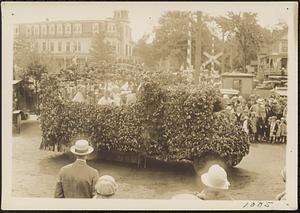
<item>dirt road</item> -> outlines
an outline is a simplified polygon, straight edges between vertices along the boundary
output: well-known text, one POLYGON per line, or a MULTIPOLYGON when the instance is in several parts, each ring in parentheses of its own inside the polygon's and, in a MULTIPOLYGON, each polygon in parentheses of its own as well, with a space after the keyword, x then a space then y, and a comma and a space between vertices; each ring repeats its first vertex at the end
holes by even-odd
MULTIPOLYGON (((191 193, 202 190, 203 186, 200 181, 193 171, 192 166, 188 164, 182 164, 171 165, 164 163, 152 163, 145 169, 137 169, 136 165, 130 164, 100 161, 90 161, 88 163, 99 171, 100 175, 108 174, 114 176, 119 185, 119 188, 115 198, 145 198, 168 199, 173 195, 179 193, 191 193)), ((37 120, 29 120, 22 124, 20 135, 13 133, 13 190, 12 195, 16 197, 51 197, 53 196, 57 173, 61 167, 71 162, 70 158, 63 154, 47 151, 39 150, 41 138, 41 133, 37 120)), ((280 175, 280 171, 283 167, 285 163, 285 145, 253 144, 250 148, 250 154, 244 158, 240 164, 229 173, 230 188, 232 197, 239 200, 273 200, 277 194, 284 190, 285 186, 280 175)))

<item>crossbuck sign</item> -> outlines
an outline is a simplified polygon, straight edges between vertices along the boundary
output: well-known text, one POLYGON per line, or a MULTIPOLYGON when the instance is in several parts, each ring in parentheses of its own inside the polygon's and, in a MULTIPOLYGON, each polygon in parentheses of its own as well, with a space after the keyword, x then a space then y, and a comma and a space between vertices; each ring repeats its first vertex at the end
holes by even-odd
POLYGON ((204 67, 211 63, 214 64, 214 63, 220 65, 220 63, 217 59, 224 53, 221 52, 216 55, 211 55, 206 52, 204 52, 204 55, 209 59, 201 65, 205 66, 204 67))

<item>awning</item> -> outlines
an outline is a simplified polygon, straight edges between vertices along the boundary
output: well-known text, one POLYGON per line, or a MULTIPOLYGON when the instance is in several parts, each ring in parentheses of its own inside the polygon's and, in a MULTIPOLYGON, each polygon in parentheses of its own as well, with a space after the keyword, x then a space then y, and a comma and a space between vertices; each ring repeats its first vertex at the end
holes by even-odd
POLYGON ((13 80, 13 84, 12 82, 13 85, 17 84, 23 80, 13 80))
POLYGON ((234 95, 235 95, 239 94, 239 90, 231 89, 220 89, 221 94, 234 95))
POLYGON ((287 88, 280 89, 276 88, 278 89, 273 89, 272 91, 281 96, 287 96, 287 88))

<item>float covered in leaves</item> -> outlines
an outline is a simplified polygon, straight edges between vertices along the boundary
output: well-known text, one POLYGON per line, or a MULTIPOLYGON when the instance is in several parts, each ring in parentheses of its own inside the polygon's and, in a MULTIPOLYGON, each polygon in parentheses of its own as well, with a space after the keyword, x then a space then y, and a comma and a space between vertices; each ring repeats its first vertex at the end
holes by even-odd
POLYGON ((219 155, 231 165, 236 165, 249 151, 249 145, 247 136, 226 111, 220 110, 219 94, 213 87, 205 86, 192 89, 188 86, 182 85, 168 87, 152 81, 144 83, 137 97, 137 103, 127 106, 104 106, 73 102, 62 99, 57 78, 53 76, 46 76, 42 82, 41 95, 41 119, 42 139, 41 148, 46 149, 62 151, 62 147, 70 147, 76 137, 86 137, 98 151, 115 151, 141 153, 149 157, 166 161, 186 159, 191 160, 209 151, 219 155))

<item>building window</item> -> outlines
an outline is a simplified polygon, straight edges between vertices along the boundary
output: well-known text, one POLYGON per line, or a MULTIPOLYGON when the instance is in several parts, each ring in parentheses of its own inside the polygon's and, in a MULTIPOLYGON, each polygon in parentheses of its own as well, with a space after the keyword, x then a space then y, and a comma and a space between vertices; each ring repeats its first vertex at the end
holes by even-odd
POLYGON ((66 51, 69 52, 70 52, 70 42, 66 42, 66 51))
POLYGON ((71 25, 70 24, 66 24, 65 27, 65 34, 69 35, 70 33, 71 35, 71 25))
POLYGON ((42 25, 41 27, 42 35, 46 35, 47 33, 47 26, 46 25, 42 25))
POLYGON ((284 53, 288 51, 288 41, 287 40, 283 40, 282 42, 281 40, 281 52, 285 52, 284 53))
POLYGON ((50 44, 50 51, 53 52, 54 50, 54 43, 52 41, 50 44))
POLYGON ((31 26, 29 25, 30 26, 26 26, 26 34, 27 36, 31 35, 31 26))
POLYGON ((34 27, 34 33, 33 31, 34 35, 39 35, 39 27, 40 26, 36 25, 34 27))
POLYGON ((99 33, 99 24, 97 23, 93 23, 92 30, 94 34, 97 33, 99 33))
POLYGON ((128 45, 126 43, 126 51, 125 55, 128 56, 128 45))
POLYGON ((49 28, 49 34, 54 35, 55 33, 55 25, 53 24, 51 24, 49 28))
POLYGON ((63 28, 62 24, 58 24, 57 27, 57 34, 63 34, 63 28))
POLYGON ((42 46, 42 50, 45 51, 46 51, 46 42, 43 42, 42 46))
POLYGON ((241 80, 236 79, 234 80, 233 81, 233 89, 238 90, 240 91, 241 89, 241 80))
POLYGON ((74 25, 73 32, 76 34, 81 34, 81 29, 82 31, 81 26, 81 24, 74 24, 73 27, 74 25))
POLYGON ((112 31, 115 32, 115 25, 112 25, 112 31))
POLYGON ((81 50, 81 43, 82 42, 78 41, 78 48, 77 46, 79 53, 81 50))
POLYGON ((58 42, 58 51, 61 52, 62 50, 62 43, 60 42, 58 42))

